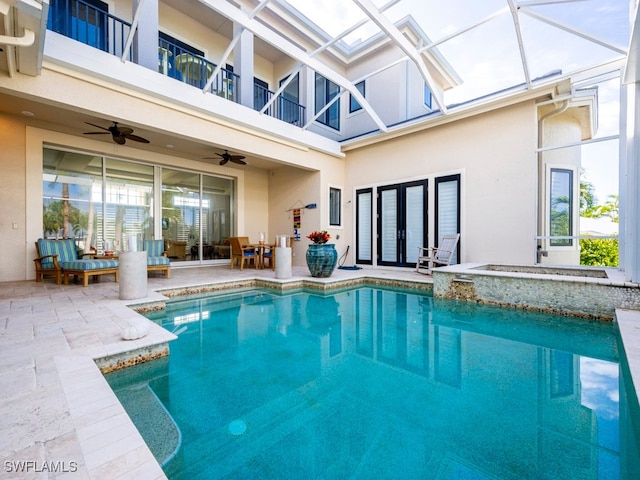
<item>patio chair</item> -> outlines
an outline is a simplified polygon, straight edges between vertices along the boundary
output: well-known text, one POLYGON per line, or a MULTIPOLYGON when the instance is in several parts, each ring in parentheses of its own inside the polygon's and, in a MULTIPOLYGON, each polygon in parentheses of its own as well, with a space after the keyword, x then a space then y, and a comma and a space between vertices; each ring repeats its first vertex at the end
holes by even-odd
POLYGON ((231 249, 231 259, 230 268, 233 269, 235 262, 239 264, 241 270, 243 270, 245 261, 249 263, 253 262, 253 266, 257 268, 257 262, 258 256, 254 247, 250 246, 250 243, 248 237, 230 237, 231 249))
POLYGON ((88 280, 90 276, 98 279, 100 275, 109 274, 114 274, 116 283, 118 280, 118 260, 96 260, 92 258, 85 259, 79 257, 74 239, 50 240, 41 238, 36 241, 36 248, 38 257, 34 259, 36 271, 36 281, 40 283, 45 275, 55 275, 58 286, 62 281, 68 286, 68 280, 71 275, 75 277, 82 277, 83 286, 88 286, 88 280))
POLYGON ((458 242, 459 240, 460 234, 443 235, 438 247, 433 248, 427 247, 418 247, 418 257, 416 267, 416 272, 427 274, 431 274, 434 267, 446 266, 450 264, 458 242))
POLYGON ((167 255, 167 252, 164 247, 164 240, 144 240, 144 249, 147 253, 147 273, 157 271, 164 272, 165 278, 170 278, 170 260, 167 255))

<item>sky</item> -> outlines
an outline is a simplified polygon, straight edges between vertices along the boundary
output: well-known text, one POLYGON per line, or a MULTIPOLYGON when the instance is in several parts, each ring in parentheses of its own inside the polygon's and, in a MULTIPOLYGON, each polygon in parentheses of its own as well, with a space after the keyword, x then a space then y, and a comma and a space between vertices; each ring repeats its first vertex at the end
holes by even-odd
MULTIPOLYGON (((507 0, 400 0, 383 12, 390 20, 396 21, 410 14, 417 22, 431 41, 437 42, 499 12, 490 21, 437 45, 438 50, 463 81, 461 85, 444 93, 447 106, 524 83, 526 78, 513 20, 507 0)), ((522 34, 522 43, 530 78, 534 79, 554 71, 573 72, 610 60, 623 57, 621 53, 547 23, 544 19, 573 28, 624 50, 628 47, 630 0, 561 0, 555 4, 550 0, 545 5, 523 8, 518 16, 522 34)), ((594 185, 598 203, 604 203, 609 195, 618 194, 618 141, 609 141, 582 147, 584 172, 583 179, 594 185)), ((331 35, 338 35, 366 16, 352 0, 286 0, 331 35)), ((597 86, 599 99, 598 137, 618 135, 619 81, 615 79, 580 86, 597 86)), ((376 26, 370 22, 345 38, 350 44, 366 38, 379 30, 376 26)), ((389 0, 370 0, 380 9, 389 0)), ((514 0, 519 4, 529 4, 531 0, 514 0)))

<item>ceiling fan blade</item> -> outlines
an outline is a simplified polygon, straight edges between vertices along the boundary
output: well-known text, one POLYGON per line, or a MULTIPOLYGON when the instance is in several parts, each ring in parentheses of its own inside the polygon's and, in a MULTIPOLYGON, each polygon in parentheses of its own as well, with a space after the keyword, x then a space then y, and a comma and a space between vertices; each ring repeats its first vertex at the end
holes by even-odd
POLYGON ((117 143, 121 145, 124 145, 126 141, 126 138, 123 136, 119 136, 113 135, 113 140, 117 143))
POLYGON ((121 135, 126 136, 130 135, 133 133, 133 129, 132 128, 124 127, 117 127, 117 125, 114 129, 114 131, 115 131, 121 135))
POLYGON ((85 135, 87 135, 110 134, 110 132, 106 131, 104 132, 84 132, 85 135))
MULTIPOLYGON (((226 149, 225 152, 221 154, 221 153, 214 152, 214 154, 221 159, 218 165, 225 165, 230 161, 239 164, 244 165, 248 164, 242 160, 246 157, 239 155, 230 155, 226 149)), ((203 159, 218 159, 215 157, 203 157, 203 159)))
POLYGON ((143 143, 150 143, 149 140, 139 136, 131 134, 123 134, 122 136, 126 138, 127 139, 143 143))

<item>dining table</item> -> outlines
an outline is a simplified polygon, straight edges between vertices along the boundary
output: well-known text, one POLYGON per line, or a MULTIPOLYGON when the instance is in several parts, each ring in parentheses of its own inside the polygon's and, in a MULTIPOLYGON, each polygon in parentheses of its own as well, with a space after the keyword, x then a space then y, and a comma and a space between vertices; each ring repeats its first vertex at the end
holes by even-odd
POLYGON ((264 253, 267 249, 274 248, 274 245, 263 242, 257 243, 252 243, 246 246, 254 249, 256 253, 256 269, 264 269, 264 253))

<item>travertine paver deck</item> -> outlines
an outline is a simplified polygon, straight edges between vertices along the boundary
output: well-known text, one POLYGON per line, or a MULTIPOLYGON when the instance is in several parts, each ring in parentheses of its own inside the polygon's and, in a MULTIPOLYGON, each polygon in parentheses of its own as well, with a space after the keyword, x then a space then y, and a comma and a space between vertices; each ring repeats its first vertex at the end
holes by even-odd
MULTIPOLYGON (((122 339, 121 333, 131 319, 139 316, 127 305, 165 299, 157 290, 179 288, 245 279, 262 278, 277 281, 272 270, 231 270, 226 265, 191 268, 172 268, 172 279, 156 276, 149 278, 147 298, 125 301, 119 300, 119 285, 106 277, 86 287, 76 284, 58 286, 50 280, 39 284, 34 281, 0 283, 0 478, 41 479, 55 478, 134 479, 165 478, 164 474, 97 367, 93 359, 134 348, 169 341, 174 336, 154 323, 145 339, 128 342, 122 339)), ((386 270, 365 269, 356 271, 338 270, 328 279, 312 279, 327 282, 367 276, 416 282, 431 282, 431 278, 408 270, 386 270)), ((294 266, 292 279, 282 281, 312 280, 306 268, 294 266)))

